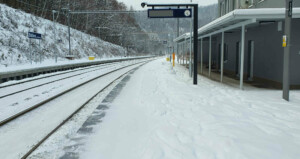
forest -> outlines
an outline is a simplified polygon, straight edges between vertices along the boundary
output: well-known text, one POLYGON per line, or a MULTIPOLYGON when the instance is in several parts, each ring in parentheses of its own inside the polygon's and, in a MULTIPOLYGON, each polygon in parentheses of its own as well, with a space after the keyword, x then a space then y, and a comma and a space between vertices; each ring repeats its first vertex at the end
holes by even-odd
MULTIPOLYGON (((103 40, 128 48, 134 49, 138 52, 148 52, 152 51, 150 47, 145 47, 145 42, 151 41, 149 35, 142 30, 136 21, 133 13, 119 14, 108 14, 70 14, 70 26, 75 29, 100 38, 103 40)), ((43 18, 56 21, 64 25, 68 25, 68 10, 73 11, 97 11, 101 10, 124 11, 128 11, 133 9, 128 8, 125 4, 116 0, 46 0, 0 0, 0 2, 14 8, 19 9, 43 18)), ((153 43, 158 43, 158 41, 153 41, 153 43)))

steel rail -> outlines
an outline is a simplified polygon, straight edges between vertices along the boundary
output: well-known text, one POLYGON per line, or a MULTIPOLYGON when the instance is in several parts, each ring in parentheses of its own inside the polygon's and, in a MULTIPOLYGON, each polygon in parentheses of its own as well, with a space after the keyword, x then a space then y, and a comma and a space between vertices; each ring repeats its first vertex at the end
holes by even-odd
MULTIPOLYGON (((38 85, 28 88, 22 90, 16 91, 12 93, 7 94, 2 96, 0 96, 0 99, 13 95, 19 93, 32 89, 42 86, 52 83, 63 80, 74 77, 84 74, 99 70, 106 68, 113 64, 108 64, 107 67, 103 67, 99 66, 98 65, 91 68, 86 68, 70 72, 58 74, 60 75, 65 74, 66 74, 78 71, 82 71, 86 69, 86 70, 88 69, 92 69, 96 67, 102 67, 100 68, 99 68, 89 71, 77 74, 62 78, 48 82, 38 85)), ((36 80, 31 80, 33 81, 38 80, 40 79, 34 79, 36 80)), ((115 64, 119 63, 117 62, 115 63, 114 64, 115 64)), ((58 76, 58 75, 54 75, 54 76, 58 76)))
POLYGON ((64 91, 57 94, 34 105, 7 118, 1 121, 0 122, 0 127, 1 127, 16 119, 29 112, 36 109, 37 108, 59 97, 71 91, 76 89, 77 88, 95 80, 102 77, 117 71, 125 68, 128 67, 139 64, 144 62, 146 61, 142 61, 137 63, 125 66, 114 70, 100 75, 89 80, 79 84, 64 91))
MULTIPOLYGON (((59 75, 66 74, 66 72, 64 72, 56 74, 43 77, 41 77, 37 78, 24 81, 16 83, 6 85, 2 86, 0 86, 0 90, 2 88, 13 86, 20 84, 21 84, 34 81, 37 80, 51 77, 59 75)), ((78 71, 91 68, 100 66, 101 65, 106 65, 104 66, 111 64, 120 62, 124 62, 122 61, 112 61, 114 62, 102 63, 97 65, 93 65, 84 67, 81 67, 81 69, 68 71, 67 73, 75 72, 78 71)), ((135 60, 134 58, 133 60, 135 60)))
MULTIPOLYGON (((39 146, 43 143, 52 135, 61 127, 67 122, 75 115, 81 110, 91 101, 100 93, 102 92, 110 86, 116 81, 120 79, 120 78, 126 74, 127 74, 138 67, 138 66, 122 74, 118 77, 103 88, 96 93, 83 104, 64 120, 56 127, 42 139, 27 152, 21 159, 25 159, 31 155, 39 146)), ((124 67, 113 71, 106 74, 107 75, 114 72, 131 66, 140 64, 141 63, 145 63, 139 66, 141 66, 149 62, 149 61, 147 62, 143 61, 145 62, 141 62, 124 67)), ((103 77, 102 75, 101 77, 103 77)))

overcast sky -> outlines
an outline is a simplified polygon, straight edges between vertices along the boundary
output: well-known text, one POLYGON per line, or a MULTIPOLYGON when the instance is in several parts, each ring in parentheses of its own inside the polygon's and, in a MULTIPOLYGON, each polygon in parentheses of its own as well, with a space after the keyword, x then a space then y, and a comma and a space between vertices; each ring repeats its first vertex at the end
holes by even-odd
MULTIPOLYGON (((128 7, 128 9, 132 5, 135 10, 140 10, 142 9, 141 4, 142 2, 153 3, 151 4, 162 3, 189 3, 192 1, 188 0, 117 0, 120 2, 124 2, 128 7)), ((214 4, 215 2, 216 4, 218 0, 192 0, 194 4, 195 3, 198 3, 200 6, 214 4)))

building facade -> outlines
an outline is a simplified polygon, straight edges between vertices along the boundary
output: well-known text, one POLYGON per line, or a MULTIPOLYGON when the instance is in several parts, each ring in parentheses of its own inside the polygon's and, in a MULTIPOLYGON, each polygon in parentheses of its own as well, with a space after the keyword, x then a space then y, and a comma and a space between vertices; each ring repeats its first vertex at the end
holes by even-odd
MULTIPOLYGON (((220 79, 221 83, 224 75, 235 79, 239 79, 241 88, 243 88, 243 82, 247 82, 255 84, 259 83, 263 87, 281 88, 283 79, 283 57, 284 49, 282 46, 282 38, 284 34, 285 26, 285 0, 266 0, 262 1, 256 0, 250 1, 252 5, 247 6, 244 10, 239 4, 244 0, 219 0, 220 15, 222 16, 208 24, 198 29, 199 42, 198 61, 200 66, 199 73, 211 77, 211 73, 220 73, 220 79)), ((300 9, 299 4, 300 0, 294 0, 293 18, 292 25, 291 50, 290 61, 290 83, 292 88, 300 89, 300 73, 299 71, 300 65, 300 9)), ((188 45, 185 44, 190 40, 187 33, 174 40, 183 46, 182 52, 187 52, 188 45)))

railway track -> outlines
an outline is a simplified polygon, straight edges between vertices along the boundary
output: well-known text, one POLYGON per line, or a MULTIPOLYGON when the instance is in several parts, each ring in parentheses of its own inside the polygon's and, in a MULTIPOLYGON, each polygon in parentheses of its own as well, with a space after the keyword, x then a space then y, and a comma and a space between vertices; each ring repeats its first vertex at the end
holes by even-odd
POLYGON ((85 74, 86 74, 100 70, 117 65, 117 63, 111 63, 107 64, 104 64, 96 66, 91 66, 93 67, 79 69, 56 74, 29 80, 18 83, 7 85, 0 87, 0 89, 12 87, 14 87, 15 88, 11 88, 12 92, 1 94, 0 95, 0 99, 13 95, 29 90, 35 88, 49 84, 63 80, 64 80, 78 76, 85 74), (23 85, 26 83, 33 82, 45 79, 50 77, 59 77, 57 78, 58 79, 42 82, 33 86, 32 86, 25 88, 20 88, 21 86, 19 85, 23 85), (80 73, 75 73, 75 72, 79 72, 80 73), (63 76, 61 77, 58 76, 63 76), (76 74, 73 74, 74 73, 76 74), (71 75, 68 75, 69 74, 71 75))
POLYGON ((119 63, 117 62, 112 62, 114 63, 110 63, 100 64, 95 66, 95 65, 87 67, 80 68, 73 70, 67 70, 59 72, 51 73, 49 73, 49 74, 42 77, 39 77, 37 76, 30 79, 27 78, 22 80, 23 81, 17 81, 19 82, 9 84, 3 83, 0 85, 0 89, 3 88, 9 87, 22 84, 34 81, 43 79, 47 78, 61 75, 69 73, 76 72, 83 70, 85 70, 101 66, 105 66, 110 65, 115 63, 119 63))
POLYGON ((21 158, 26 158, 36 149, 63 125, 77 113, 88 103, 96 96, 104 90, 121 77, 129 72, 134 69, 148 62, 150 60, 144 60, 139 62, 125 66, 123 66, 119 68, 100 75, 82 83, 75 86, 58 94, 35 105, 30 107, 27 109, 8 118, 0 122, 0 128, 6 125, 11 122, 12 122, 26 114, 54 100, 74 90, 90 83, 97 80, 98 79, 104 78, 111 75, 112 74, 116 73, 118 74, 117 77, 112 80, 98 91, 95 93, 90 97, 79 107, 72 113, 67 117, 57 126, 53 129, 46 135, 30 148, 30 149, 24 156, 23 154, 21 158), (119 73, 117 72, 121 72, 123 73, 119 73))
MULTIPOLYGON (((76 85, 57 94, 49 98, 45 99, 34 105, 28 107, 28 108, 5 119, 0 121, 0 127, 6 124, 23 115, 35 109, 48 102, 73 90, 81 86, 94 80, 109 74, 116 71, 133 65, 128 65, 108 72, 95 77, 84 82, 76 85)), ((77 76, 85 73, 79 73, 81 74, 73 75, 68 77, 53 81, 49 82, 39 85, 35 86, 22 90, 18 91, 14 93, 3 96, 2 98, 12 95, 32 89, 40 86, 44 86, 44 85, 53 83, 53 82, 69 78, 77 76)), ((96 71, 94 70, 90 71, 88 72, 91 72, 96 71)), ((99 69, 100 68, 96 69, 99 70, 99 69)))

